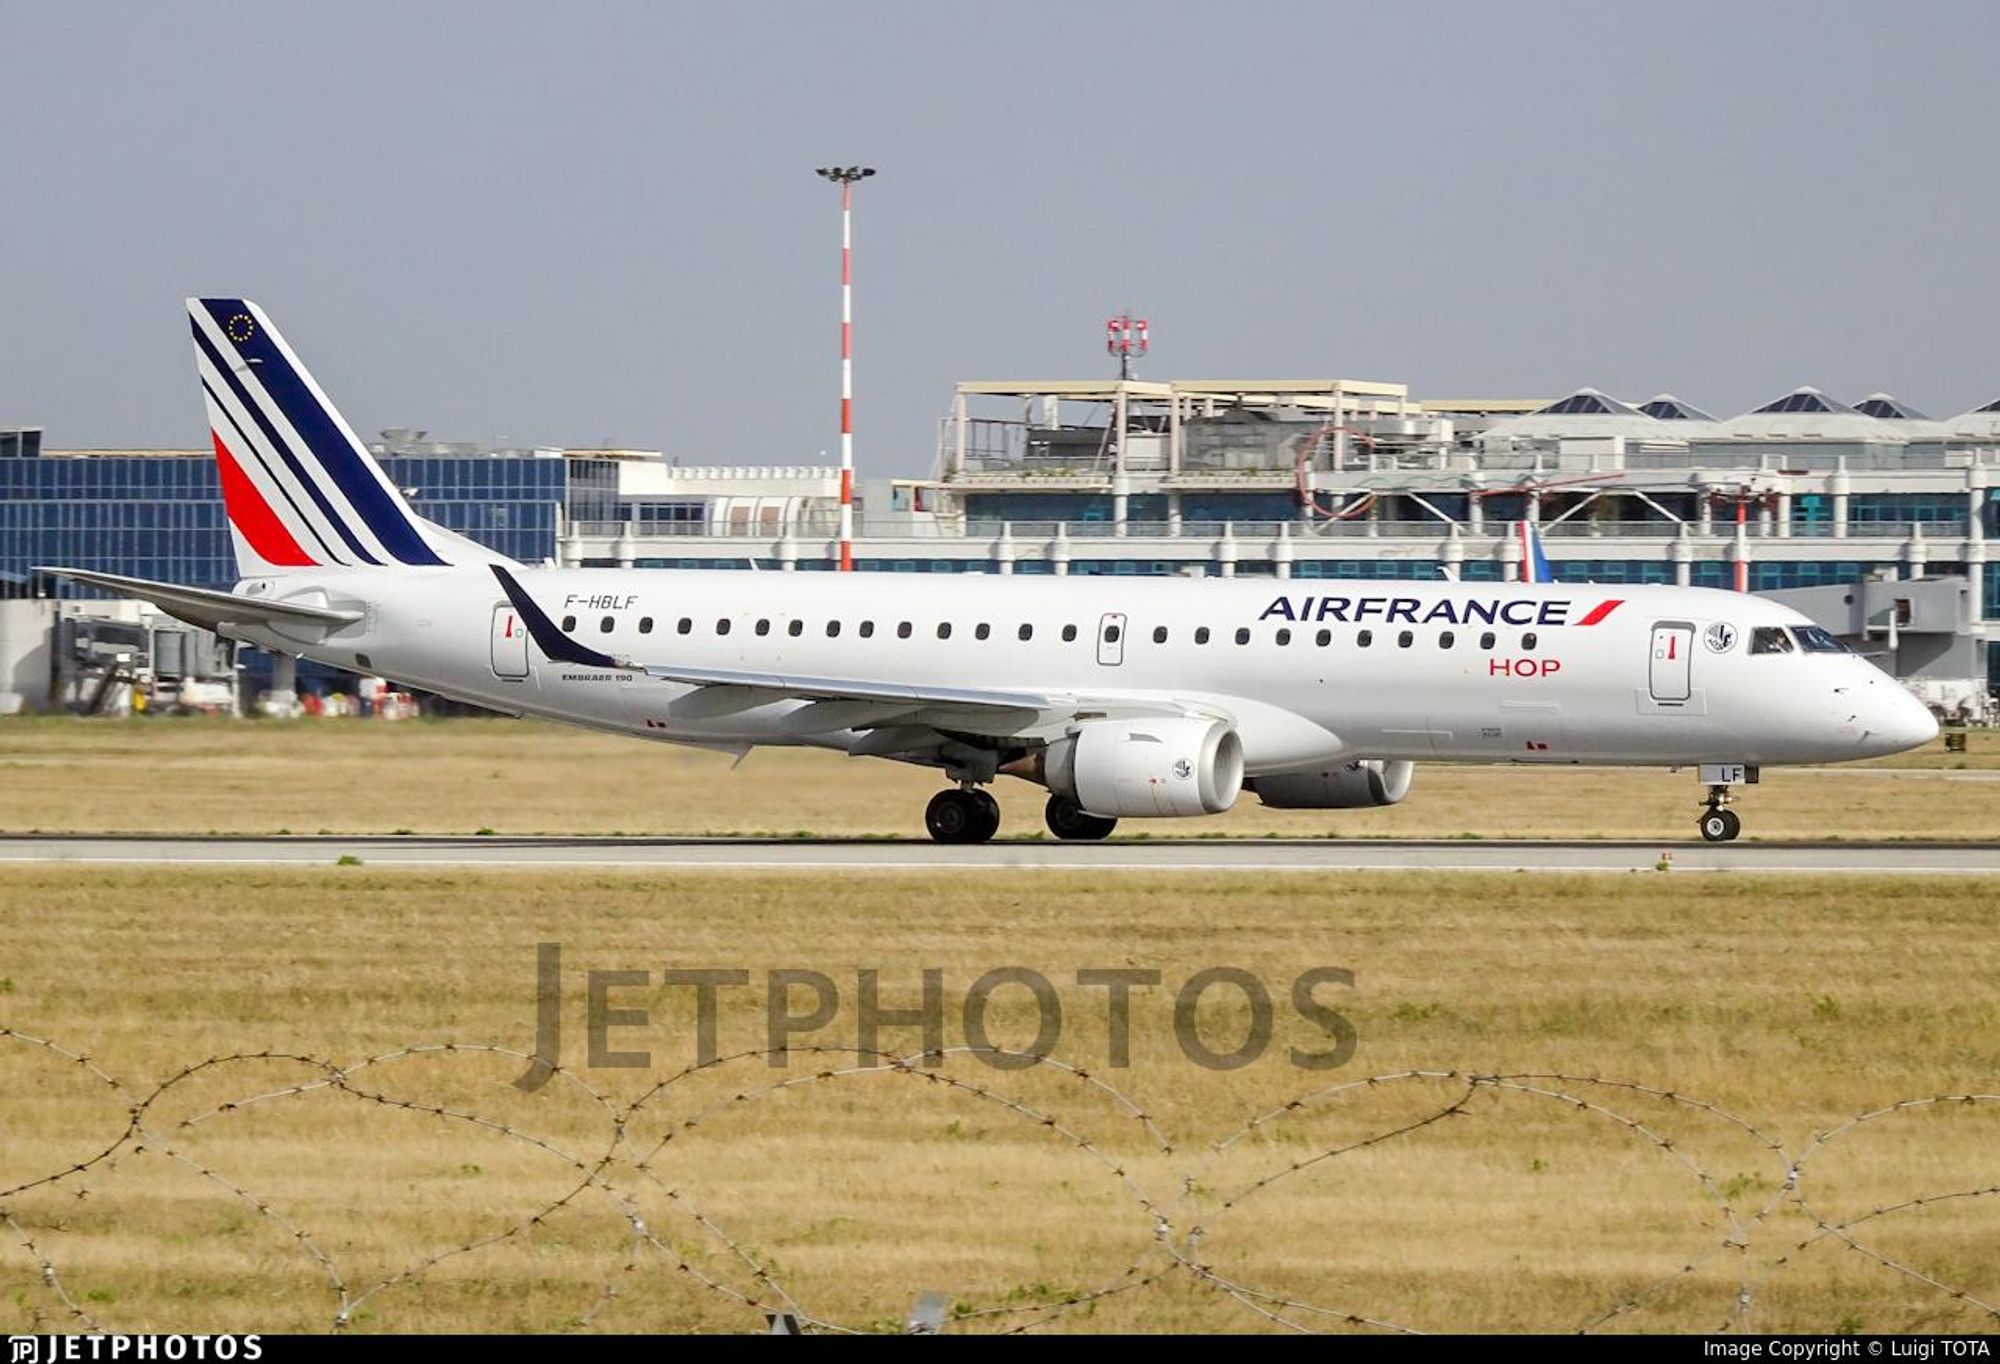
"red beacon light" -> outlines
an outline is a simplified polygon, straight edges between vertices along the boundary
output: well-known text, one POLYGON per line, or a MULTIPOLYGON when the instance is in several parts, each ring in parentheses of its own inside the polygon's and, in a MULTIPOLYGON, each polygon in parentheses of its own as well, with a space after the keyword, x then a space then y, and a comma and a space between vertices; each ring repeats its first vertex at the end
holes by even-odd
POLYGON ((1120 378, 1130 378, 1130 366, 1133 357, 1146 355, 1149 350, 1148 320, 1121 314, 1108 319, 1106 325, 1106 352, 1120 360, 1120 378))

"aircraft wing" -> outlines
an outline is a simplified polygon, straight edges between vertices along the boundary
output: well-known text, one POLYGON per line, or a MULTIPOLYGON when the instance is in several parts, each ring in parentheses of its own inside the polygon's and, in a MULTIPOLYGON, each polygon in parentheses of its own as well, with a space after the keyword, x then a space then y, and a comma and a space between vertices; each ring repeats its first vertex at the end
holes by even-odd
POLYGON ((212 630, 224 624, 257 625, 310 625, 331 628, 361 620, 362 612, 255 598, 229 592, 183 586, 95 571, 53 567, 35 570, 99 587, 147 602, 185 622, 212 630))
POLYGON ((733 686, 774 691, 803 699, 908 702, 926 705, 1044 710, 1057 704, 1050 696, 1020 691, 958 688, 794 674, 773 674, 738 670, 645 664, 634 669, 657 679, 697 686, 733 686))
POLYGON ((1085 710, 1126 714, 1182 714, 1187 708, 1178 702, 1127 696, 1095 698, 1066 692, 1059 694, 1007 689, 967 688, 934 684, 644 663, 596 651, 565 633, 540 609, 505 566, 490 565, 506 595, 544 655, 556 662, 616 669, 701 688, 734 689, 741 703, 795 699, 813 702, 853 702, 866 704, 871 726, 891 719, 923 721, 949 711, 948 727, 1008 734, 1034 723, 1039 718, 1085 710))

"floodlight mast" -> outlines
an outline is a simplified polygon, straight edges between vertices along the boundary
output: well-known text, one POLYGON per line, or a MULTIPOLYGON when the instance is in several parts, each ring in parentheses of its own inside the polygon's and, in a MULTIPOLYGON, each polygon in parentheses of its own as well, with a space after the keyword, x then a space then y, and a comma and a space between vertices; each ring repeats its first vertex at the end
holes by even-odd
POLYGON ((853 471, 852 386, 852 192, 854 184, 877 173, 871 166, 818 167, 815 174, 840 186, 842 226, 841 271, 842 302, 841 306, 840 493, 838 571, 853 572, 853 471))

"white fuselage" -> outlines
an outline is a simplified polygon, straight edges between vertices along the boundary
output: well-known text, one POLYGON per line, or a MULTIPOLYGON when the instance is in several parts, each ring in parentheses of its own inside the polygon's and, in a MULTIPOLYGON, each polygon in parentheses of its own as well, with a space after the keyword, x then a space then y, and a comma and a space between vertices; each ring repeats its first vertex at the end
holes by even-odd
MULTIPOLYGON (((544 568, 515 571, 532 600, 580 644, 633 663, 945 686, 1031 689, 1042 694, 1166 701, 1233 720, 1251 776, 1360 757, 1438 761, 1677 765, 1818 763, 1907 749, 1936 732, 1928 711, 1865 659, 1843 652, 1750 653, 1754 627, 1807 625, 1800 614, 1762 599, 1717 590, 1658 586, 1307 580, 905 575, 544 568)), ((813 702, 744 686, 691 686, 649 678, 641 671, 553 662, 526 636, 488 567, 300 571, 238 585, 254 596, 364 609, 364 619, 330 632, 259 626, 237 632, 251 641, 490 707, 673 742, 723 747, 800 743, 866 753, 892 708, 858 702, 813 702)), ((1022 717, 1018 738, 1048 739, 1076 720, 1075 709, 1022 717)), ((926 724, 948 734, 934 709, 926 724)))

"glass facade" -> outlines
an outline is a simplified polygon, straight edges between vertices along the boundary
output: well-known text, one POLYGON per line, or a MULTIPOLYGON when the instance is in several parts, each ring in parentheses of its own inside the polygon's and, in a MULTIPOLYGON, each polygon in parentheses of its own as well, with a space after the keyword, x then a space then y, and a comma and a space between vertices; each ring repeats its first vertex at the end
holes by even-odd
POLYGON ((1589 560, 1557 559, 1551 557, 1551 571, 1557 581, 1567 583, 1612 583, 1671 584, 1675 582, 1674 565, 1666 562, 1593 559, 1589 560))
POLYGON ((1965 492, 1853 494, 1849 501, 1849 518, 1854 523, 1905 522, 1963 525, 1967 516, 1968 503, 1965 492))
MULTIPOLYGON (((0 574, 23 581, 33 566, 63 565, 202 586, 228 586, 236 580, 234 555, 221 502, 213 458, 110 455, 0 459, 0 574)), ((64 584, 64 594, 99 595, 64 584)))
POLYGON ((1312 560, 1294 562, 1291 576, 1303 578, 1393 579, 1431 581, 1441 580, 1443 576, 1438 561, 1427 559, 1405 560, 1312 560))
POLYGON ((1108 494, 1015 493, 986 494, 967 494, 964 500, 967 519, 976 522, 1022 521, 1111 521, 1113 513, 1112 500, 1108 494))
MULTIPOLYGON (((105 455, 0 457, 0 580, 24 584, 32 567, 62 565, 198 586, 227 587, 238 577, 214 459, 205 455, 105 455)), ((419 515, 513 558, 532 564, 557 555, 556 522, 568 492, 565 460, 529 457, 442 457, 390 456, 378 461, 391 482, 402 489, 419 515)), ((93 590, 58 584, 62 595, 99 595, 93 590)))
POLYGON ((1291 492, 1190 492, 1181 496, 1181 513, 1184 521, 1220 522, 1277 522, 1299 520, 1301 511, 1297 495, 1291 492))
POLYGON ((516 560, 532 564, 556 555, 557 511, 565 503, 568 467, 587 462, 551 458, 462 456, 458 457, 383 456, 378 462, 391 481, 403 490, 417 514, 516 560))
POLYGON ((993 568, 991 561, 912 558, 902 559, 878 558, 857 558, 854 562, 855 571, 865 572, 936 573, 991 572, 993 568))
POLYGON ((1878 571, 1895 571, 1895 565, 1869 563, 1862 561, 1807 561, 1797 562, 1775 561, 1771 562, 1754 562, 1750 565, 1749 588, 1754 592, 1856 583, 1878 571))
MULTIPOLYGON (((1069 569, 1070 575, 1138 576, 1169 576, 1189 573, 1205 577, 1210 571, 1209 561, 1203 559, 1189 560, 1159 560, 1117 559, 1107 560, 1072 559, 1069 569)), ((1243 575, 1249 565, 1239 563, 1238 572, 1243 575)))

